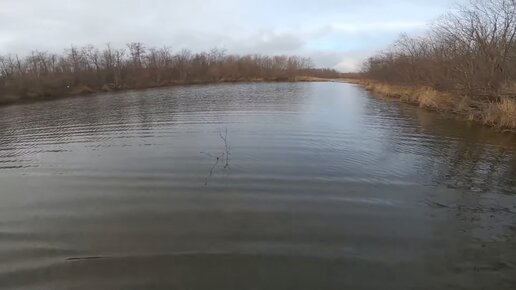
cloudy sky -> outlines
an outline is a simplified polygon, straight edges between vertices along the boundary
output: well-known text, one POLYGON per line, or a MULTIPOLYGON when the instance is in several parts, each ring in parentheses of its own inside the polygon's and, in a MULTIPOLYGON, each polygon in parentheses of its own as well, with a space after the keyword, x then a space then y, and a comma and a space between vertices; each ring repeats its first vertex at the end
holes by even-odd
POLYGON ((69 46, 91 44, 101 47, 108 43, 121 48, 126 42, 137 41, 154 46, 166 45, 176 49, 188 48, 194 51, 206 50, 214 47, 226 49, 228 53, 292 54, 311 57, 317 66, 335 68, 342 71, 356 70, 363 59, 388 45, 403 32, 415 34, 422 33, 428 22, 433 20, 453 6, 454 0, 258 0, 251 1, 241 0, 30 0, 0 0, 0 54, 14 53, 26 54, 35 49, 58 52, 69 46))

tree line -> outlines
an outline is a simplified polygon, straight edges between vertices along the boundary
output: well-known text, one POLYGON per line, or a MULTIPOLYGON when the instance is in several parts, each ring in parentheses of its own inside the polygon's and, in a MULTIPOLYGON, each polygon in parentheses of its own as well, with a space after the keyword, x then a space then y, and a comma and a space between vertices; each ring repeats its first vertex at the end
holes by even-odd
POLYGON ((330 69, 315 69, 310 59, 296 56, 231 55, 220 49, 213 49, 207 52, 194 53, 185 49, 174 52, 168 47, 154 48, 139 42, 132 42, 121 48, 115 48, 108 44, 105 48, 100 49, 90 45, 82 47, 72 46, 61 54, 50 53, 45 51, 34 51, 29 55, 22 58, 17 55, 0 56, 0 101, 10 101, 77 94, 81 93, 162 86, 177 84, 265 80, 272 81, 288 81, 300 76, 325 77, 338 77, 339 73, 330 69))
POLYGON ((516 96, 516 0, 472 0, 459 6, 431 25, 426 34, 420 37, 401 36, 390 49, 367 60, 363 69, 365 76, 371 79, 391 83, 427 86, 442 91, 452 92, 464 95, 483 97, 490 99, 496 99, 502 96, 516 96))

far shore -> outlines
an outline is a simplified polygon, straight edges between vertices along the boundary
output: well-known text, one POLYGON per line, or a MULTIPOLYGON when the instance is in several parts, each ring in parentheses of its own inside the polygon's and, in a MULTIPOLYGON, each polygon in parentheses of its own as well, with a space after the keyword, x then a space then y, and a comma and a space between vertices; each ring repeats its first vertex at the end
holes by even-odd
POLYGON ((155 88, 179 85, 243 82, 279 82, 318 81, 328 78, 337 78, 343 75, 333 69, 314 67, 311 60, 305 57, 284 55, 268 56, 256 54, 227 54, 224 50, 214 49, 207 51, 194 53, 186 49, 173 52, 169 47, 151 47, 139 42, 127 43, 127 48, 113 48, 109 44, 103 48, 97 48, 91 45, 66 49, 60 54, 34 50, 30 55, 21 58, 16 55, 0 55, 0 104, 10 104, 23 103, 97 93, 155 88))
POLYGON ((127 86, 116 88, 111 85, 107 85, 100 89, 93 89, 87 86, 83 85, 68 88, 68 92, 60 94, 38 95, 33 97, 23 98, 15 95, 3 96, 0 100, 0 106, 4 106, 39 102, 44 101, 49 101, 71 97, 86 96, 100 93, 119 92, 138 90, 143 90, 155 88, 161 88, 179 86, 211 84, 236 83, 251 83, 274 82, 321 82, 336 81, 339 79, 329 78, 325 78, 309 76, 298 76, 291 78, 263 78, 241 79, 234 79, 211 81, 176 81, 147 86, 127 86))

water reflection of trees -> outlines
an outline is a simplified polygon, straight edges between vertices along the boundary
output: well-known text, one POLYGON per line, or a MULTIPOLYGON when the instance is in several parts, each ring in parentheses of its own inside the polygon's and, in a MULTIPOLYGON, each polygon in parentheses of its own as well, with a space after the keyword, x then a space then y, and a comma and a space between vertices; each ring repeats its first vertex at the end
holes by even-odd
POLYGON ((424 134, 445 138, 450 141, 435 143, 441 154, 428 160, 428 166, 434 165, 436 174, 433 178, 435 182, 447 184, 449 187, 482 192, 514 193, 514 184, 516 177, 516 136, 499 133, 483 126, 442 117, 420 110, 414 110, 414 118, 424 134))
MULTIPOLYGON (((507 283, 513 283, 510 273, 516 263, 516 228, 514 224, 516 217, 516 136, 497 132, 490 128, 438 115, 437 113, 425 111, 413 106, 379 99, 372 99, 367 109, 371 115, 384 115, 381 120, 389 123, 383 125, 385 131, 382 136, 385 149, 397 152, 410 151, 418 161, 417 166, 422 172, 416 176, 426 175, 432 191, 422 197, 429 213, 434 217, 433 228, 436 234, 445 243, 439 248, 444 257, 433 256, 428 259, 443 259, 442 263, 451 268, 457 273, 470 273, 474 284, 483 285, 484 278, 494 273, 500 276, 499 285, 485 285, 505 290, 507 283)), ((458 286, 464 281, 452 278, 458 286)))
POLYGON ((382 135, 384 145, 389 150, 402 153, 407 152, 413 153, 419 161, 418 168, 434 185, 445 185, 451 188, 478 192, 515 193, 516 173, 516 138, 514 134, 501 133, 480 125, 442 116, 436 113, 423 110, 410 105, 382 100, 373 100, 369 105, 370 114, 382 114, 386 116, 381 120, 391 124, 383 124, 387 131, 382 135), (379 106, 383 109, 375 108, 379 106))

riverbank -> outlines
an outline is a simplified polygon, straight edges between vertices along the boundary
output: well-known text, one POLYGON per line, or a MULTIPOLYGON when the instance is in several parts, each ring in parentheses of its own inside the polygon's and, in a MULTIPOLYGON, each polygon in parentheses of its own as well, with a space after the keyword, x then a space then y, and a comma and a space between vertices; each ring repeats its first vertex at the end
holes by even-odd
POLYGON ((225 79, 212 81, 200 80, 163 82, 159 84, 125 86, 116 87, 112 84, 107 84, 97 89, 91 87, 86 85, 69 86, 64 88, 49 90, 36 90, 30 91, 27 95, 21 96, 14 94, 8 94, 0 95, 0 106, 11 105, 44 101, 48 101, 70 97, 84 96, 98 93, 115 92, 120 92, 134 90, 142 90, 154 88, 180 86, 225 83, 250 83, 254 82, 258 83, 267 82, 311 82, 332 81, 333 79, 310 76, 304 76, 300 76, 280 78, 282 77, 260 78, 236 79, 225 79))
POLYGON ((408 86, 396 85, 364 79, 345 79, 342 81, 359 85, 379 96, 398 100, 404 102, 413 104, 425 109, 454 115, 464 119, 478 122, 498 129, 504 131, 516 132, 516 99, 508 97, 502 97, 497 101, 491 101, 474 98, 469 96, 455 95, 450 93, 438 91, 430 87, 418 86, 408 86))

